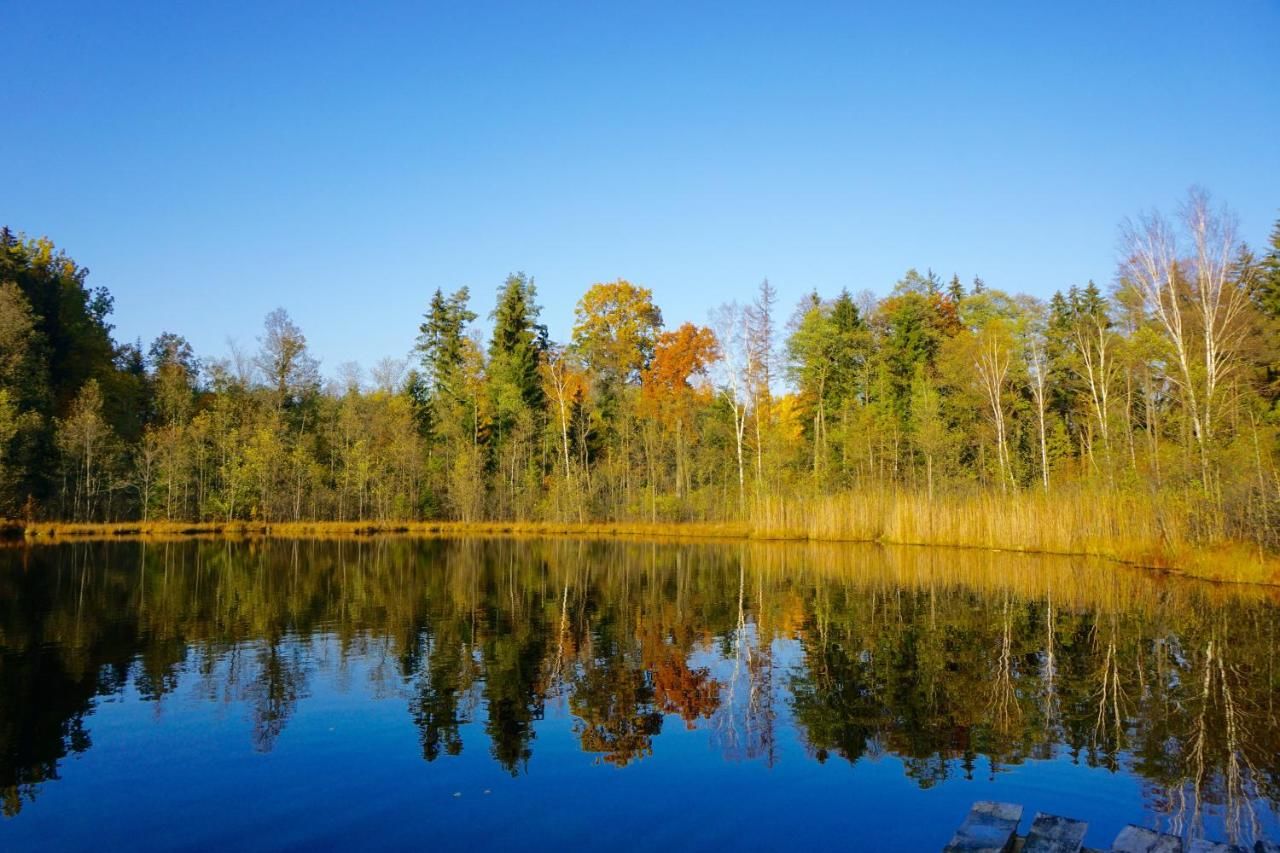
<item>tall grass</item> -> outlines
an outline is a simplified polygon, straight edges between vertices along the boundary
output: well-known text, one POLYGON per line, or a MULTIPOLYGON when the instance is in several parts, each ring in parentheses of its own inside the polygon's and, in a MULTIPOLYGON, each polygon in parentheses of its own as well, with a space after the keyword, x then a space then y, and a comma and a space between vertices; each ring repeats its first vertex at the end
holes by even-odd
POLYGON ((1064 491, 1049 495, 1021 492, 1015 494, 983 493, 935 496, 904 490, 875 490, 809 497, 765 498, 755 503, 750 524, 754 536, 790 539, 869 541, 900 544, 979 548, 1058 554, 1092 555, 1150 567, 1172 568, 1223 581, 1280 582, 1280 565, 1275 558, 1245 544, 1224 539, 1205 539, 1194 508, 1178 497, 1097 490, 1064 491))
POLYGON ((1051 496, 1021 493, 1011 496, 988 493, 930 498, 912 491, 884 490, 802 498, 766 498, 757 504, 750 523, 759 535, 822 540, 868 540, 910 544, 925 544, 1130 557, 1149 552, 1155 555, 1186 544, 1176 521, 1178 514, 1163 513, 1148 495, 1139 500, 1122 494, 1092 493, 1058 494, 1051 496))
POLYGON ((1099 557, 1147 567, 1170 569, 1213 580, 1280 584, 1280 559, 1242 543, 1206 537, 1195 508, 1176 497, 1110 491, 1063 491, 1049 495, 1021 492, 1014 494, 973 493, 934 496, 908 490, 885 489, 806 497, 761 498, 752 504, 744 521, 658 523, 626 521, 572 523, 524 521, 443 522, 439 521, 169 523, 165 522, 98 524, 33 523, 22 531, 27 540, 110 537, 184 538, 194 536, 309 538, 343 538, 366 535, 453 536, 480 535, 665 538, 772 539, 938 546, 1099 557))

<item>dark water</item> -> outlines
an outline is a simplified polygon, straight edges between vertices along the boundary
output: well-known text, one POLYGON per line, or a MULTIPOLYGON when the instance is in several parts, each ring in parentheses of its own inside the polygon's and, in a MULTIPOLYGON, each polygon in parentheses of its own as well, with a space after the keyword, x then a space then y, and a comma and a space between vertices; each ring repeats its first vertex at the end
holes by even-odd
POLYGON ((1247 588, 1220 588, 1061 559, 851 546, 665 545, 578 541, 378 541, 77 545, 0 551, 0 849, 278 848, 588 849, 939 849, 976 799, 1004 799, 1090 821, 1089 844, 1105 847, 1125 822, 1216 839, 1276 838, 1280 761, 1280 616, 1274 594, 1247 588))

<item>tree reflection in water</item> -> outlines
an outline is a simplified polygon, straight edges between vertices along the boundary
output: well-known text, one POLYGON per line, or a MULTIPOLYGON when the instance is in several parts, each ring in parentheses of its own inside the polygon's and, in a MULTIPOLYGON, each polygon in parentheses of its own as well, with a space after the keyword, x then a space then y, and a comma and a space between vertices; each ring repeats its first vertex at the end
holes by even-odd
POLYGON ((892 753, 920 786, 1061 755, 1078 763, 1130 773, 1142 781, 1149 810, 1171 831, 1198 836, 1207 812, 1218 815, 1232 838, 1248 841, 1276 808, 1280 745, 1277 603, 1267 591, 1192 584, 1124 568, 1059 558, 837 545, 704 545, 573 541, 374 539, 360 541, 131 543, 81 544, 0 551, 0 770, 5 815, 15 816, 69 755, 91 749, 90 720, 98 699, 131 690, 158 709, 180 687, 208 701, 242 706, 257 750, 271 751, 319 675, 341 679, 353 659, 369 661, 375 697, 403 697, 428 762, 483 748, 512 775, 536 761, 538 724, 550 707, 571 716, 579 748, 621 768, 651 755, 665 725, 703 731, 727 759, 778 762, 781 731, 795 732, 813 760, 858 762, 866 754, 892 753), (465 741, 471 723, 482 725, 484 744, 465 741))

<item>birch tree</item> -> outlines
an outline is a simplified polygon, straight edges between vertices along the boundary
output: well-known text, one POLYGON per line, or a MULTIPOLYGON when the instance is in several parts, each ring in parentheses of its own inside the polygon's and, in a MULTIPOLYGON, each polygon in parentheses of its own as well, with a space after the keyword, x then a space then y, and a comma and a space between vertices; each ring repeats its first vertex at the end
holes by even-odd
POLYGON ((1042 487, 1045 494, 1049 492, 1050 482, 1047 441, 1048 375, 1049 368, 1045 341, 1042 327, 1038 326, 1031 329, 1026 337, 1025 356, 1027 367, 1027 385, 1035 410, 1040 462, 1042 487))
POLYGON ((1125 285, 1135 290, 1163 333, 1171 349, 1176 367, 1172 377, 1178 383, 1199 452, 1202 482, 1207 489, 1211 485, 1210 452, 1222 406, 1225 387, 1242 365, 1241 342, 1247 328, 1242 321, 1249 297, 1232 274, 1232 266, 1239 249, 1234 215, 1224 208, 1215 208, 1205 190, 1192 188, 1179 212, 1177 228, 1157 212, 1141 215, 1135 220, 1126 220, 1121 227, 1122 258, 1119 272, 1125 285), (1180 247, 1180 242, 1190 243, 1185 255, 1180 247))
POLYGON ((712 315, 714 332, 720 344, 721 357, 719 375, 720 392, 732 414, 735 443, 740 513, 745 511, 745 485, 744 438, 750 402, 750 382, 754 372, 752 351, 749 345, 748 314, 735 302, 721 305, 712 315))

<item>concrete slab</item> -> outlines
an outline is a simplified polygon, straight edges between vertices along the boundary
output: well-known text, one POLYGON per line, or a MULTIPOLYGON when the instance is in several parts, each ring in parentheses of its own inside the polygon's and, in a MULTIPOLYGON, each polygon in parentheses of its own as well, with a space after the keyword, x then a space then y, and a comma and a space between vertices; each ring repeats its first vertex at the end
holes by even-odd
POLYGON ((1022 805, 979 800, 974 805, 951 841, 944 849, 944 853, 1006 853, 1013 850, 1023 809, 1022 805))

